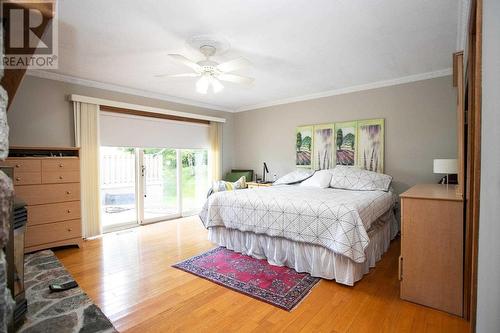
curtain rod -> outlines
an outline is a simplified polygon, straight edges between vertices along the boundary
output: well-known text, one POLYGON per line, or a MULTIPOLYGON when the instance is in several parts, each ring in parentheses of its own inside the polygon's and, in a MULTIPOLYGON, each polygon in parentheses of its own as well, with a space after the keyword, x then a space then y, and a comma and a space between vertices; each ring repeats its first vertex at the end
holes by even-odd
POLYGON ((146 113, 157 114, 161 114, 174 117, 194 119, 208 121, 224 123, 227 122, 225 118, 214 117, 185 112, 171 110, 160 108, 153 107, 110 100, 79 95, 75 94, 69 95, 69 100, 75 102, 81 102, 85 103, 101 105, 113 108, 127 109, 132 110, 142 111, 146 113))

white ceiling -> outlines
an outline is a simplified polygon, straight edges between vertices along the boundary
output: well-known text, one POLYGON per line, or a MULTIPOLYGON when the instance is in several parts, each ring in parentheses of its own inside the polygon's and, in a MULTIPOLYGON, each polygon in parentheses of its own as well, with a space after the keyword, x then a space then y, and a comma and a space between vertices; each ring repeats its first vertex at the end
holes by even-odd
POLYGON ((456 49, 459 0, 254 0, 250 1, 220 0, 177 0, 173 1, 133 0, 59 0, 59 74, 150 92, 163 97, 235 111, 266 105, 307 95, 319 95, 352 87, 408 77, 427 77, 443 75, 451 66, 452 53, 456 49), (252 67, 236 72, 256 78, 253 86, 247 87, 226 83, 222 93, 202 95, 195 92, 194 78, 154 78, 155 74, 188 72, 189 69, 167 58, 167 53, 181 53, 192 59, 201 60, 201 55, 186 45, 186 39, 198 34, 210 34, 223 37, 231 43, 231 50, 213 59, 220 62, 242 56, 252 61, 252 67))

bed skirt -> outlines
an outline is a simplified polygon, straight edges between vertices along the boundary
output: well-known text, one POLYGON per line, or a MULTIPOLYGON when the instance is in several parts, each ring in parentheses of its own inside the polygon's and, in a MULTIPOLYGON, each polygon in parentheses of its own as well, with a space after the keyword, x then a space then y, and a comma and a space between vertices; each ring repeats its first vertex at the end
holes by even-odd
POLYGON ((293 267, 297 272, 308 272, 313 276, 328 279, 333 279, 340 283, 351 286, 362 278, 376 263, 388 249, 391 241, 400 230, 392 208, 373 223, 368 233, 370 240, 369 246, 365 249, 366 261, 362 263, 356 263, 347 257, 337 254, 321 246, 291 241, 283 238, 275 237, 219 227, 210 227, 208 235, 209 240, 236 252, 243 253, 259 259, 266 259, 272 265, 293 267))

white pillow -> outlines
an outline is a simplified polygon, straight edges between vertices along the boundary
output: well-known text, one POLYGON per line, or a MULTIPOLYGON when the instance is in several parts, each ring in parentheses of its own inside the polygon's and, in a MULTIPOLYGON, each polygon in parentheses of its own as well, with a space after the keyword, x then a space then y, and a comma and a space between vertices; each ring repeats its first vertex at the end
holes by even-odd
POLYGON ((368 191, 377 190, 388 191, 392 180, 391 176, 350 166, 337 165, 332 171, 332 178, 330 184, 331 187, 340 189, 357 190, 363 190, 368 191))
POLYGON ((304 180, 312 176, 314 172, 315 171, 311 170, 305 169, 307 170, 297 170, 289 173, 281 177, 276 181, 272 184, 275 185, 293 184, 304 180))
POLYGON ((305 180, 299 184, 301 186, 305 186, 321 188, 327 188, 329 187, 332 176, 331 170, 320 170, 315 172, 313 176, 305 180))

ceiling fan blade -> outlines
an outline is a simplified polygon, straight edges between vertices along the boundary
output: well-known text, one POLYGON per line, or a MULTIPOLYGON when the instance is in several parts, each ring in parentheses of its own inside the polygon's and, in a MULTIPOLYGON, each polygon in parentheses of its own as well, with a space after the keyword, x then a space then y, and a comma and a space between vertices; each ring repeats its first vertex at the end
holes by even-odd
POLYGON ((197 72, 201 72, 202 68, 201 66, 185 57, 183 55, 177 54, 169 54, 170 57, 180 63, 185 65, 186 66, 191 68, 195 71, 197 72))
POLYGON ((246 67, 250 65, 250 63, 247 59, 243 58, 238 58, 218 65, 216 68, 222 72, 229 72, 234 71, 241 68, 246 67))
POLYGON ((169 74, 165 74, 153 75, 156 77, 197 77, 201 75, 202 74, 194 73, 183 73, 181 74, 175 74, 173 75, 169 74))
POLYGON ((247 77, 233 74, 221 74, 217 76, 218 79, 222 81, 226 81, 236 83, 249 85, 253 83, 254 79, 252 78, 247 77))

